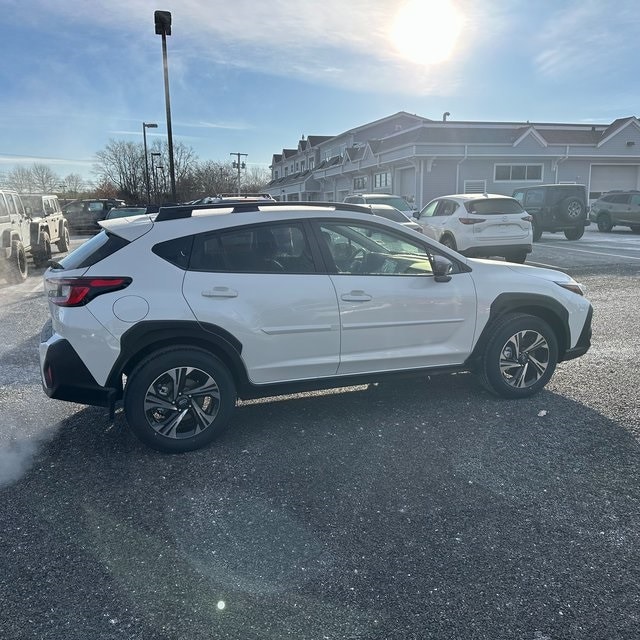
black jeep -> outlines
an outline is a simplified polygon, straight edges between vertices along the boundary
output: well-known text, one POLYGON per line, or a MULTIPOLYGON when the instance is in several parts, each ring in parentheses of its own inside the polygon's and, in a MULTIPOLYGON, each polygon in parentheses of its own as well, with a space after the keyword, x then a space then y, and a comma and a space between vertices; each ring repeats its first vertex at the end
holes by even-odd
POLYGON ((590 224, 587 215, 587 191, 585 185, 575 184, 550 184, 519 188, 513 192, 513 197, 519 201, 525 209, 533 218, 533 242, 539 241, 543 232, 550 232, 563 231, 567 240, 576 240, 582 237, 584 233, 584 228, 590 224))

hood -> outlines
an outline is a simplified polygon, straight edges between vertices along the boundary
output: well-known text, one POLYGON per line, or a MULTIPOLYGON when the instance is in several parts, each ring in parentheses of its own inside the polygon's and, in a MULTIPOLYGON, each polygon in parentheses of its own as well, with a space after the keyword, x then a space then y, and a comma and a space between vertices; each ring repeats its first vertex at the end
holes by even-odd
POLYGON ((576 282, 572 277, 562 271, 523 264, 517 264, 486 259, 467 258, 466 262, 473 268, 478 266, 482 269, 489 268, 493 271, 504 269, 528 276, 536 277, 553 282, 567 283, 576 282))

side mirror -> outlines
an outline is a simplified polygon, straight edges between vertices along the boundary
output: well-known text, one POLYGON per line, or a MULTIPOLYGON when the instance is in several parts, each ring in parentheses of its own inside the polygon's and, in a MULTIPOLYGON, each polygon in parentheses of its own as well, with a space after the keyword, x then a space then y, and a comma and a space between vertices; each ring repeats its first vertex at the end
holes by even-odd
POLYGON ((449 282, 451 279, 451 275, 449 275, 453 267, 453 263, 447 258, 437 254, 433 259, 433 266, 434 280, 437 282, 449 282))

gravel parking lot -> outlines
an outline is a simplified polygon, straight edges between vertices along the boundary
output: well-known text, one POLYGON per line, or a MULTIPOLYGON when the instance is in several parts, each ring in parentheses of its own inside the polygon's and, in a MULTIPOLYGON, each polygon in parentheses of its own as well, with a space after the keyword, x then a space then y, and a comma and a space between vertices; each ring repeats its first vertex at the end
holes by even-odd
POLYGON ((48 311, 37 271, 23 285, 0 285, 0 400, 3 416, 0 433, 0 519, 3 525, 0 563, 1 639, 284 639, 402 639, 633 640, 640 637, 640 420, 638 409, 640 334, 640 238, 624 230, 604 235, 590 229, 579 242, 545 234, 528 262, 562 268, 587 285, 594 308, 594 343, 587 356, 561 365, 546 390, 531 399, 511 402, 490 397, 470 374, 425 378, 241 403, 230 428, 211 448, 180 456, 166 456, 145 448, 127 430, 120 412, 112 425, 103 410, 47 400, 39 385, 36 346, 48 311))

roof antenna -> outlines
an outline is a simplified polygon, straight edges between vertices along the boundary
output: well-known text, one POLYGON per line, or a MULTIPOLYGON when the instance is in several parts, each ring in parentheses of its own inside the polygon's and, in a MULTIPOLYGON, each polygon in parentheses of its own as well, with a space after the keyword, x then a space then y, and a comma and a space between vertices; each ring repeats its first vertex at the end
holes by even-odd
POLYGON ((445 122, 447 121, 447 117, 451 115, 450 112, 446 111, 448 112, 444 112, 442 117, 442 121, 445 122))

